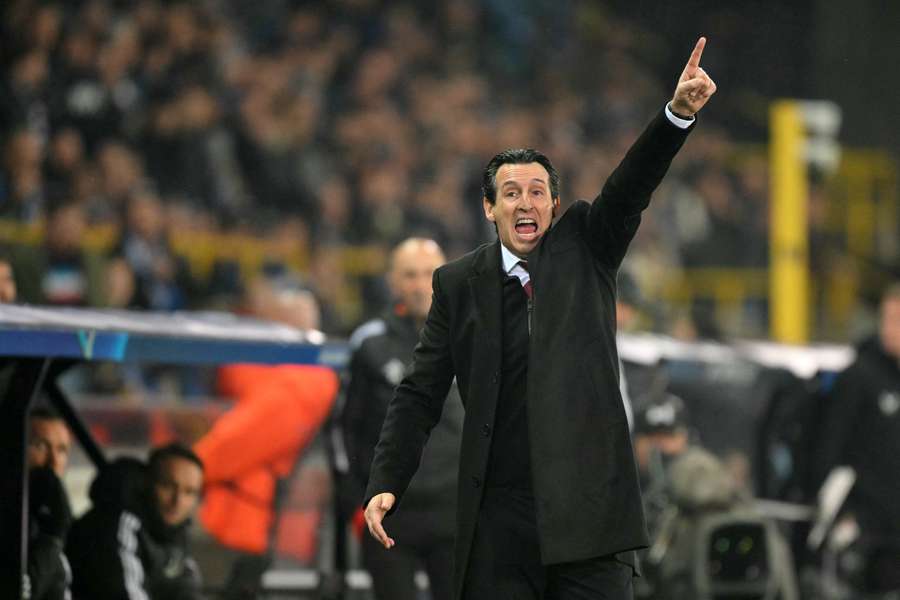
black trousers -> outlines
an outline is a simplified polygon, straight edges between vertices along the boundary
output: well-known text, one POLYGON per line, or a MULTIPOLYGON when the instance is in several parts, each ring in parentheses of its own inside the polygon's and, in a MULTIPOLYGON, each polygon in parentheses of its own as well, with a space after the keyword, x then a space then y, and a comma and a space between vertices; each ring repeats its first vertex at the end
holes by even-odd
POLYGON ((403 533, 402 538, 391 529, 388 521, 388 530, 392 535, 396 535, 397 545, 389 550, 384 547, 365 531, 363 536, 362 547, 363 564, 372 577, 374 595, 377 600, 417 600, 418 596, 414 580, 415 573, 419 570, 424 570, 428 575, 432 600, 451 600, 453 587, 453 571, 454 541, 452 537, 436 537, 428 533, 427 523, 422 523, 419 530, 423 534, 419 535, 412 531, 403 533))
POLYGON ((477 524, 463 589, 463 600, 633 600, 632 585, 633 567, 613 556, 596 557, 575 562, 546 565, 541 564, 538 536, 534 516, 533 500, 528 493, 486 490, 477 524))

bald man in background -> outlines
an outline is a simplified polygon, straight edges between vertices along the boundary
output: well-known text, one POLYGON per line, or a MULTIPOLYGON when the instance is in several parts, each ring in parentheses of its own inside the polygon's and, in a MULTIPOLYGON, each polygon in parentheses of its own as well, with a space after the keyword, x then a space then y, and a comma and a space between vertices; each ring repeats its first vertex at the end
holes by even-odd
MULTIPOLYGON (((431 306, 433 271, 446 261, 438 244, 431 239, 409 238, 393 249, 387 276, 394 303, 384 315, 360 326, 351 337, 352 356, 344 417, 344 428, 351 475, 359 489, 360 498, 368 480, 369 470, 386 411, 395 389, 408 370, 420 330, 431 306)), ((441 420, 432 431, 421 461, 421 467, 413 479, 403 500, 403 510, 390 517, 392 532, 405 543, 390 552, 369 535, 362 536, 363 565, 372 575, 375 595, 378 600, 413 600, 417 597, 414 575, 417 570, 424 569, 428 573, 433 600, 449 599, 452 594, 452 583, 458 458, 464 412, 454 383, 450 390, 441 420)))

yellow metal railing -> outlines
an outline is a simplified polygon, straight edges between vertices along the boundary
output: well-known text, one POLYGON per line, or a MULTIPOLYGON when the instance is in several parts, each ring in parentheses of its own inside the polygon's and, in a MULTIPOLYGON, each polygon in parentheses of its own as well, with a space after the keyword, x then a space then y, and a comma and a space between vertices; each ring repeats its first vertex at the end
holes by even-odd
POLYGON ((827 188, 829 200, 829 228, 835 231, 845 231, 848 251, 854 256, 879 259, 896 256, 900 247, 898 236, 898 165, 887 153, 866 150, 845 151, 837 173, 829 182, 827 188))
MULTIPOLYGON (((876 297, 884 277, 866 277, 871 264, 886 263, 900 255, 900 197, 900 170, 896 161, 887 153, 864 149, 844 149, 837 169, 824 184, 826 208, 825 232, 836 246, 823 249, 828 253, 825 268, 813 273, 806 271, 802 276, 807 289, 804 309, 785 313, 782 318, 791 319, 807 313, 810 326, 818 338, 845 339, 850 332, 854 312, 861 296, 876 297)), ((728 325, 727 332, 764 335, 766 331, 753 331, 754 323, 749 322, 746 308, 751 303, 770 302, 771 296, 770 281, 776 275, 765 269, 714 268, 683 270, 660 287, 658 300, 684 308, 699 300, 708 300, 713 303, 716 322, 728 325)), ((766 147, 749 145, 741 148, 731 161, 734 166, 752 158, 765 156, 766 147)), ((782 272, 788 292, 792 289, 790 279, 782 272)), ((773 205, 772 218, 779 218, 777 208, 773 205)))
POLYGON ((715 321, 722 326, 726 333, 759 334, 747 320, 746 308, 749 302, 764 301, 768 298, 768 273, 767 269, 715 268, 700 268, 681 271, 663 284, 660 290, 662 301, 671 306, 686 310, 698 300, 712 300, 715 321))

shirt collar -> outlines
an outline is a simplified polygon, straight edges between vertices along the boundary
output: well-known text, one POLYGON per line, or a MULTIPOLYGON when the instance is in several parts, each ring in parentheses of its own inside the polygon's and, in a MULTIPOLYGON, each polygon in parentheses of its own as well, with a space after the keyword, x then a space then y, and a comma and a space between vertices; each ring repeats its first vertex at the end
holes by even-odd
POLYGON ((518 264, 521 259, 514 254, 501 243, 501 254, 503 269, 506 274, 511 274, 511 272, 518 264))

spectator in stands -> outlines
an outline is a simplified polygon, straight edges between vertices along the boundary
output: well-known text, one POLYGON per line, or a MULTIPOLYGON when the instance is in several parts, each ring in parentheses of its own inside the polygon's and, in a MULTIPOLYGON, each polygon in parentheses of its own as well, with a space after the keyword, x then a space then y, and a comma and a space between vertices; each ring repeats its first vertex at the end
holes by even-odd
MULTIPOLYGON (((589 5, 551 12, 525 5, 517 14, 515 35, 497 26, 508 21, 505 3, 454 0, 429 3, 352 2, 352 12, 322 1, 251 6, 244 3, 159 2, 155 0, 12 3, 0 16, 0 141, 6 158, 0 180, 0 217, 39 224, 50 198, 61 193, 82 203, 91 223, 120 226, 129 197, 145 186, 158 192, 166 204, 185 201, 211 221, 242 221, 260 207, 306 220, 316 257, 326 247, 343 257, 347 244, 373 244, 381 251, 410 234, 435 238, 451 258, 492 237, 477 204, 460 201, 478 193, 478 168, 493 147, 539 146, 548 148, 578 197, 592 196, 621 153, 617 148, 639 124, 636 120, 663 81, 665 61, 647 61, 647 48, 667 57, 666 41, 625 10, 589 5), (566 43, 549 46, 545 62, 509 53, 527 39, 539 45, 561 30, 566 43), (526 64, 533 72, 522 95, 490 93, 526 64), (589 66, 571 56, 596 56, 589 66), (580 169, 585 160, 599 169, 580 169)), ((660 189, 657 214, 648 216, 631 251, 647 295, 656 298, 680 279, 681 259, 694 266, 766 261, 763 170, 740 171, 740 186, 735 186, 732 139, 708 121, 670 173, 671 189, 660 189)), ((330 299, 342 333, 368 313, 359 306, 380 304, 356 278, 379 277, 378 267, 349 260, 336 262, 335 281, 349 275, 340 296, 330 299)), ((187 291, 187 305, 198 305, 202 286, 187 291)), ((735 47, 756 47, 739 41, 751 29, 728 36, 735 47)), ((744 101, 721 114, 745 115, 744 101)), ((729 134, 741 122, 729 122, 729 134)))
POLYGON ((5 140, 3 157, 4 175, 0 192, 0 217, 26 223, 33 223, 43 216, 46 202, 46 195, 41 174, 41 163, 43 159, 42 140, 36 132, 25 129, 16 131, 5 140))
POLYGON ((3 251, 0 255, 0 304, 7 303, 12 303, 16 301, 17 297, 17 291, 12 263, 7 253, 3 251))
POLYGON ((120 600, 124 598, 140 598, 150 600, 196 600, 200 598, 200 574, 187 546, 187 530, 200 499, 203 483, 203 466, 201 460, 188 448, 179 444, 170 444, 151 451, 147 465, 134 459, 121 459, 102 469, 90 487, 92 508, 73 525, 65 548, 73 570, 72 592, 74 600, 120 600))
MULTIPOLYGON (((387 277, 395 302, 381 317, 361 325, 351 337, 352 359, 343 418, 345 439, 351 478, 359 490, 357 498, 363 495, 387 407, 409 364, 432 299, 431 283, 434 270, 445 262, 443 252, 432 239, 409 238, 393 249, 387 277)), ((404 543, 389 551, 369 535, 364 535, 362 540, 363 564, 372 575, 376 599, 382 600, 412 600, 418 597, 413 574, 422 568, 428 573, 433 600, 452 598, 452 586, 457 474, 464 412, 455 384, 445 405, 441 419, 432 431, 421 461, 422 466, 412 480, 403 500, 403 509, 388 520, 391 529, 404 543)))
POLYGON ((865 584, 869 592, 882 592, 900 590, 900 495, 900 343, 900 281, 887 288, 881 297, 878 334, 860 343, 856 360, 838 377, 824 410, 816 463, 821 469, 816 480, 823 481, 828 472, 837 465, 849 465, 856 471, 857 479, 848 502, 849 516, 857 522, 867 554, 865 584))
POLYGON ((68 123, 80 132, 89 152, 95 152, 104 139, 118 135, 124 122, 124 115, 116 100, 117 91, 120 96, 133 95, 133 91, 121 88, 114 90, 115 80, 104 81, 104 75, 111 75, 110 68, 115 61, 108 51, 104 51, 101 40, 105 37, 114 38, 111 25, 106 19, 104 3, 94 2, 85 5, 83 15, 86 19, 73 19, 58 50, 50 94, 53 118, 58 122, 68 123), (103 29, 91 32, 91 25, 103 29), (85 14, 93 8, 93 15, 85 14))
POLYGON ((18 128, 24 128, 30 131, 46 134, 49 127, 48 119, 47 84, 49 71, 48 54, 44 49, 26 46, 19 48, 0 82, 0 133, 6 134, 18 128))
POLYGON ((72 190, 77 172, 83 165, 85 160, 83 140, 79 132, 70 126, 56 131, 50 141, 44 166, 44 174, 47 185, 54 189, 72 190))
POLYGON ((693 186, 702 201, 705 214, 705 229, 696 241, 686 244, 683 251, 683 260, 686 265, 692 267, 708 267, 712 265, 735 267, 743 266, 748 258, 748 246, 746 221, 740 213, 740 203, 736 197, 734 186, 729 176, 720 171, 700 167, 692 179, 693 186))
POLYGON ((14 263, 17 287, 22 300, 29 303, 63 306, 101 306, 105 304, 106 268, 105 262, 100 255, 84 247, 84 238, 86 231, 86 219, 82 206, 65 198, 50 209, 43 245, 36 248, 19 248, 14 263))
POLYGON ((29 431, 27 451, 27 461, 29 469, 29 522, 27 575, 32 600, 63 600, 67 598, 71 581, 71 571, 63 549, 72 518, 69 502, 61 480, 66 468, 71 448, 71 435, 65 422, 56 414, 46 408, 40 407, 31 411, 29 418, 29 431))
POLYGON ((125 142, 118 140, 107 140, 98 149, 96 153, 96 162, 100 172, 102 183, 102 192, 108 204, 123 215, 127 213, 129 200, 134 196, 143 192, 148 183, 141 157, 136 151, 125 142))
POLYGON ((191 85, 173 99, 159 106, 152 127, 144 144, 148 160, 148 165, 164 196, 180 195, 189 198, 198 206, 205 206, 224 216, 234 216, 246 201, 245 183, 234 150, 235 144, 232 132, 222 122, 222 111, 218 100, 211 91, 199 85, 191 85))
POLYGON ((162 202, 154 193, 145 190, 135 193, 128 202, 126 227, 116 253, 133 270, 135 282, 135 293, 130 305, 135 308, 168 311, 187 308, 193 285, 188 266, 185 260, 173 252, 169 243, 166 225, 166 216, 162 202))
MULTIPOLYGON (((321 512, 323 485, 310 486, 302 492, 303 498, 290 498, 288 484, 298 461, 317 434, 330 411, 338 389, 338 381, 333 369, 309 365, 262 365, 238 364, 221 367, 218 374, 218 387, 222 395, 234 400, 235 406, 215 422, 211 430, 196 443, 195 450, 206 466, 206 493, 200 516, 201 524, 222 544, 243 554, 234 563, 228 584, 228 598, 254 598, 263 573, 276 553, 304 563, 311 563, 316 551, 321 512)), ((284 323, 316 334, 319 320, 318 308, 312 294, 305 290, 277 286, 266 280, 257 280, 247 291, 244 308, 253 316, 284 323)))

